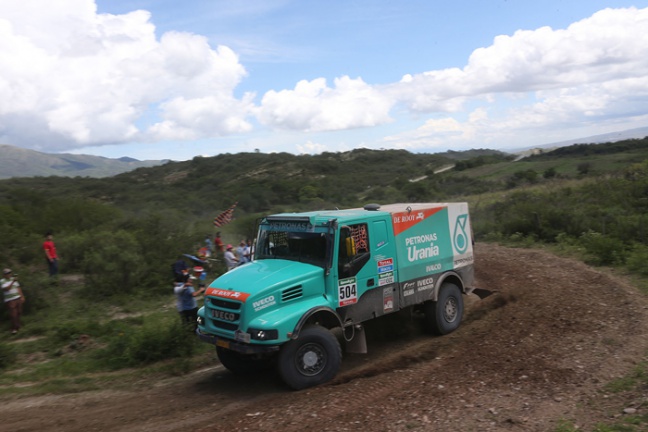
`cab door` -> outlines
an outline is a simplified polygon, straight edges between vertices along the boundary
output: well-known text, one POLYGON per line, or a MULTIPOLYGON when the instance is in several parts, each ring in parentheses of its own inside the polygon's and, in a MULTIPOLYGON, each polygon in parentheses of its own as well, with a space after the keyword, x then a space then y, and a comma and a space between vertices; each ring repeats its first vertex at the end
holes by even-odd
POLYGON ((357 323, 384 314, 386 309, 390 312, 393 308, 393 295, 390 288, 384 290, 379 278, 379 262, 377 254, 372 249, 370 224, 366 222, 340 226, 338 242, 337 279, 337 302, 338 312, 345 321, 349 319, 357 323))

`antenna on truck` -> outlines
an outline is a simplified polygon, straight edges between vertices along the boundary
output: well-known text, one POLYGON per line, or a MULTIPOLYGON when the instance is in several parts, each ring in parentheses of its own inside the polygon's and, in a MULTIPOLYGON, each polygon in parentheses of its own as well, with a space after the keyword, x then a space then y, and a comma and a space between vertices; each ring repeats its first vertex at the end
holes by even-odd
POLYGON ((377 211, 381 207, 380 204, 376 204, 374 203, 372 204, 368 204, 364 206, 364 210, 371 211, 377 211))

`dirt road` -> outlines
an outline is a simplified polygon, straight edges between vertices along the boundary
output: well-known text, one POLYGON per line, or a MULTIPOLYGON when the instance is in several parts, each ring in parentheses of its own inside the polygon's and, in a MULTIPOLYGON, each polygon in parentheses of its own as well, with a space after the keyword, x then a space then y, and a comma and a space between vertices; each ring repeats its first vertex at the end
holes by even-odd
POLYGON ((288 391, 273 374, 239 379, 219 366, 162 382, 143 382, 132 392, 105 391, 65 396, 47 396, 6 402, 0 405, 0 430, 5 431, 260 431, 552 431, 564 420, 590 431, 596 423, 624 417, 624 408, 646 413, 646 394, 620 395, 605 392, 605 384, 631 371, 648 353, 648 303, 633 287, 575 261, 562 259, 544 252, 478 244, 476 249, 478 286, 499 292, 485 300, 469 297, 463 326, 456 332, 442 337, 424 336, 417 331, 416 321, 404 316, 391 318, 389 325, 375 328, 368 355, 345 355, 342 371, 331 384, 298 392, 288 391))

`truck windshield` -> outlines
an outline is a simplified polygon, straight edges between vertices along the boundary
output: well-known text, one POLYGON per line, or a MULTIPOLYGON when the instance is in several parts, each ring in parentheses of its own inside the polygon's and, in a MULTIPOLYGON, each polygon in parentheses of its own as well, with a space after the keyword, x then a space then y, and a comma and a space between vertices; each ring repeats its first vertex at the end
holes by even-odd
POLYGON ((327 268, 327 241, 328 235, 323 232, 300 232, 267 230, 262 228, 259 232, 254 256, 255 260, 270 259, 282 259, 303 262, 327 268))

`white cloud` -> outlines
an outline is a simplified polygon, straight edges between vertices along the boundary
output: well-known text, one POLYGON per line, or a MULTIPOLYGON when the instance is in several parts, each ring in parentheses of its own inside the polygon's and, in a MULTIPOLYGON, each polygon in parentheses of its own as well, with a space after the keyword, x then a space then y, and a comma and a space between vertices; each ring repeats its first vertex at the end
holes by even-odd
POLYGON ((648 108, 648 34, 648 9, 627 8, 603 10, 562 30, 554 30, 544 27, 534 31, 519 31, 511 36, 497 36, 491 46, 475 50, 464 68, 433 71, 417 75, 405 75, 401 81, 387 87, 387 91, 415 112, 445 113, 448 117, 432 119, 413 131, 387 137, 386 142, 405 148, 464 147, 494 144, 520 147, 528 143, 541 144, 561 139, 561 132, 590 125, 592 135, 603 122, 623 124, 627 128, 643 126, 648 108), (470 114, 467 120, 455 120, 452 116, 468 102, 483 105, 470 114), (531 99, 532 103, 519 103, 519 96, 531 99), (502 109, 504 99, 509 99, 508 108, 502 109))
MULTIPOLYGON (((290 145, 300 152, 311 153, 334 149, 322 142, 341 142, 333 151, 354 146, 348 137, 314 136, 314 132, 341 131, 385 125, 411 115, 420 127, 373 141, 377 147, 388 143, 399 148, 420 149, 503 145, 524 139, 549 141, 567 128, 615 124, 639 127, 648 112, 648 8, 605 9, 562 30, 545 27, 494 37, 492 45, 474 50, 464 66, 403 75, 401 81, 385 85, 372 85, 359 78, 340 76, 330 83, 324 78, 300 81, 291 89, 267 91, 258 102, 255 94, 234 95, 247 73, 236 52, 225 46, 212 47, 203 35, 171 31, 157 37, 150 13, 142 10, 119 15, 98 14, 93 0, 57 0, 54 8, 50 0, 0 1, 0 142, 52 151, 135 142, 184 141, 188 142, 251 132, 255 121, 276 131, 295 132, 290 145)), ((280 146, 268 135, 254 134, 254 148, 266 149, 263 144, 280 146)), ((356 140, 367 140, 367 134, 356 140)))
POLYGON ((327 145, 318 143, 314 143, 310 140, 303 144, 298 144, 296 147, 300 155, 301 154, 318 154, 326 151, 330 151, 327 145))
POLYGON ((292 129, 312 131, 339 130, 379 125, 390 121, 389 112, 393 103, 390 99, 372 87, 366 84, 361 78, 352 79, 347 76, 335 79, 333 88, 328 87, 324 78, 316 79, 312 81, 300 81, 293 90, 269 91, 263 97, 259 111, 258 116, 262 123, 280 129, 292 129))
POLYGON ((546 27, 531 31, 517 31, 511 36, 497 36, 491 46, 474 50, 464 69, 454 68, 427 72, 415 75, 405 75, 401 81, 388 87, 387 91, 414 111, 429 112, 441 111, 454 112, 461 108, 467 97, 487 96, 494 93, 505 94, 596 85, 619 79, 644 77, 648 66, 648 9, 629 8, 625 9, 605 9, 564 29, 556 30, 546 27))
POLYGON ((249 115, 251 95, 240 101, 234 98, 233 91, 246 73, 235 53, 226 47, 211 48, 205 37, 186 33, 167 32, 158 41, 148 11, 136 11, 121 15, 97 14, 94 2, 90 0, 57 0, 55 8, 47 0, 31 0, 23 2, 0 2, 0 92, 0 141, 35 148, 47 144, 49 151, 140 140, 173 139, 180 137, 191 139, 248 131, 251 126, 245 119, 249 115), (154 123, 156 114, 161 120, 144 131, 138 122, 154 123))

